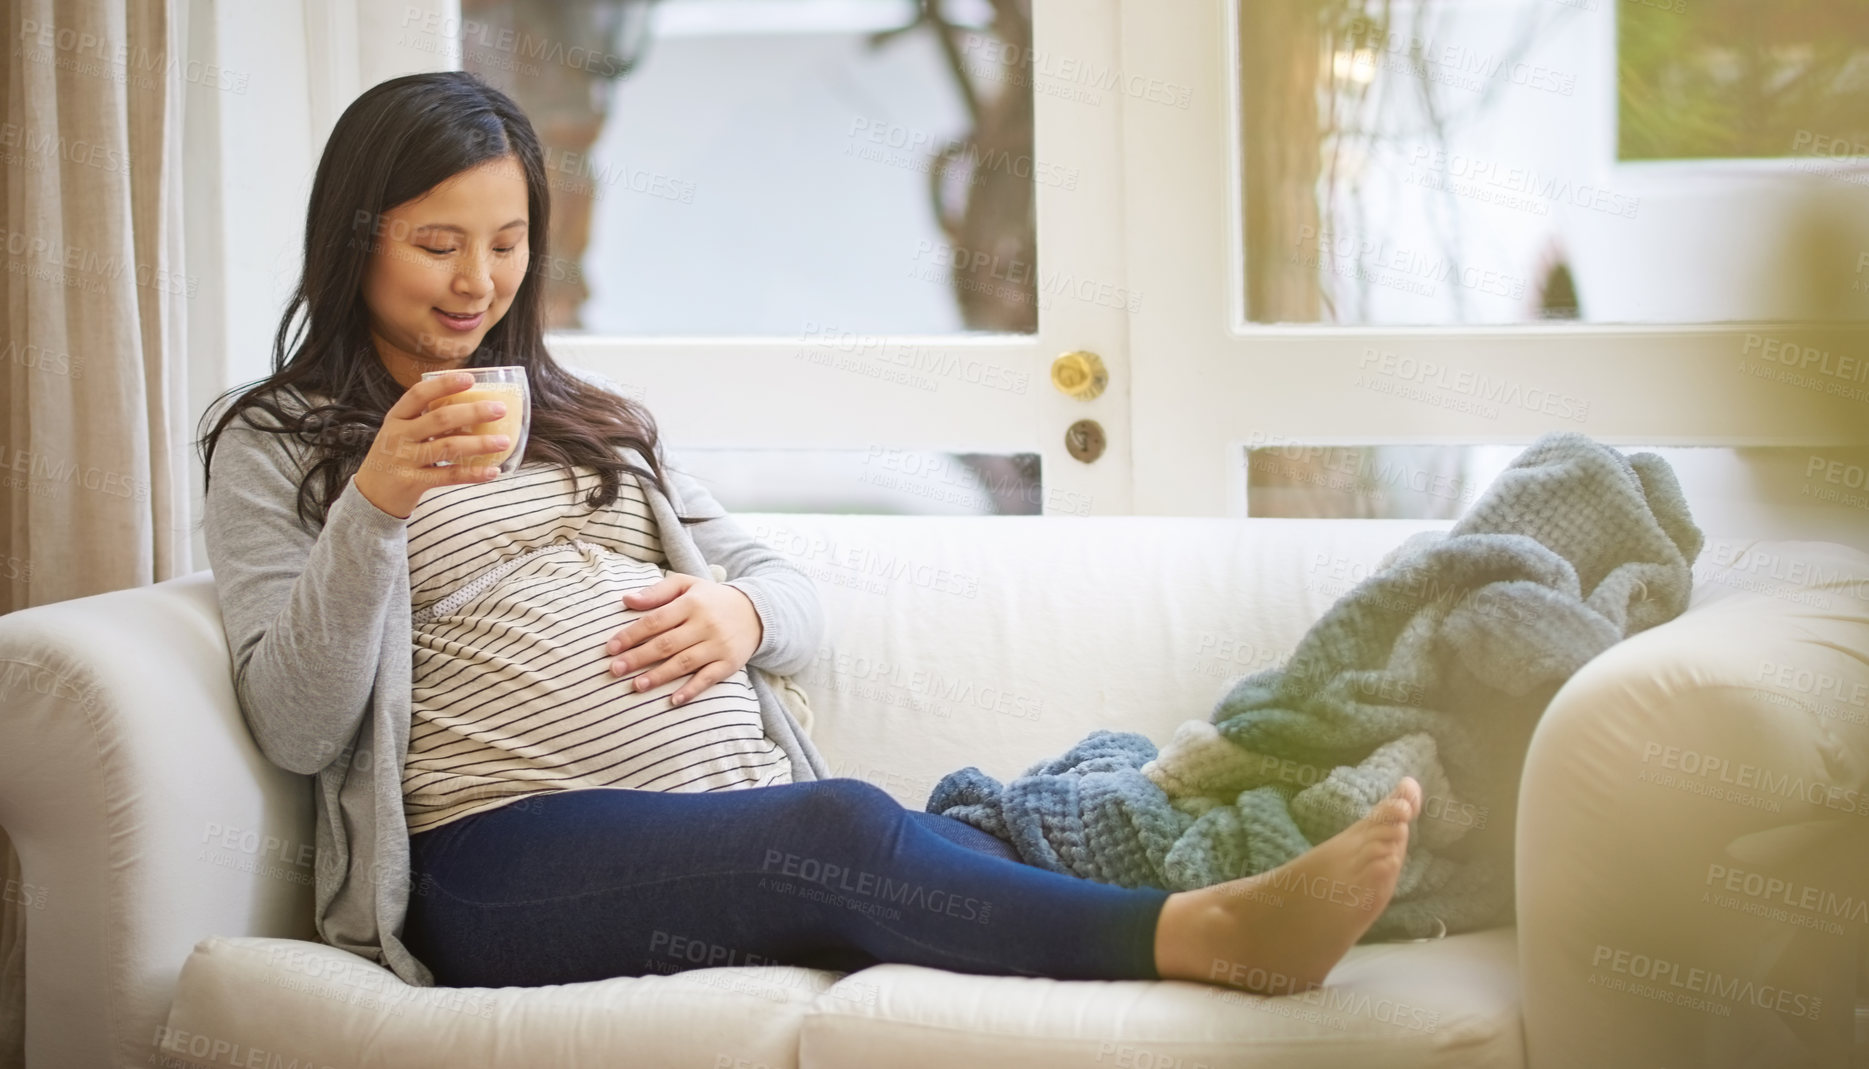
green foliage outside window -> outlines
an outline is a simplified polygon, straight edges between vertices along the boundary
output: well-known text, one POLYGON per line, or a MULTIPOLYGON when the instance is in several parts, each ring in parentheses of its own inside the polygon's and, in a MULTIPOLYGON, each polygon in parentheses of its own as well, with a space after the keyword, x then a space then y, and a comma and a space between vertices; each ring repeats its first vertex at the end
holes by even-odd
POLYGON ((1619 157, 1624 160, 1869 155, 1869 0, 1609 0, 1617 4, 1619 114, 1619 157))

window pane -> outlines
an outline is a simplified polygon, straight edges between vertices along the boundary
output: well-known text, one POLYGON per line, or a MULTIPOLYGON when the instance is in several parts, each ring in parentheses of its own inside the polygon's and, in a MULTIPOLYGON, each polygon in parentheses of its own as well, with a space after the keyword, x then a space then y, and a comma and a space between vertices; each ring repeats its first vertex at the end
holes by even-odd
MULTIPOLYGON (((1255 517, 1320 518, 1454 519, 1464 514, 1524 449, 1523 445, 1332 445, 1262 434, 1247 442, 1247 515, 1255 517)), ((1685 447, 1606 442, 1621 453, 1648 452, 1661 457, 1675 473, 1696 525, 1710 538, 1822 539, 1869 550, 1869 450, 1846 447, 1685 447)))
POLYGON ((1036 328, 1031 81, 1014 75, 1030 68, 1030 6, 1017 0, 623 0, 463 0, 457 46, 463 65, 511 94, 531 116, 545 144, 553 198, 553 262, 544 269, 553 327, 611 334, 795 334, 805 320, 878 333, 1029 332, 1036 328), (1012 58, 1012 65, 968 62, 969 53, 1012 58))
POLYGON ((1766 158, 1815 153, 1819 136, 1848 153, 1869 153, 1869 7, 1854 0, 1718 0, 1687 5, 1686 0, 1658 0, 1649 6, 1626 2, 1618 5, 1619 154, 1623 159, 1766 158))
POLYGON ((1482 487, 1472 472, 1477 460, 1466 447, 1426 446, 1326 446, 1292 440, 1248 447, 1247 512, 1252 517, 1453 519, 1470 505, 1482 487))
POLYGON ((1500 324, 1559 320, 1668 323, 1869 318, 1869 11, 1861 3, 1730 0, 1243 0, 1239 5, 1247 317, 1250 321, 1355 325, 1500 324))
MULTIPOLYGON (((691 449, 680 454, 681 469, 701 479, 729 512, 905 514, 922 515, 1040 515, 1045 504, 1039 454, 959 453, 905 449, 878 445, 865 450, 691 449)), ((1052 500, 1054 513, 1069 502, 1052 500)))

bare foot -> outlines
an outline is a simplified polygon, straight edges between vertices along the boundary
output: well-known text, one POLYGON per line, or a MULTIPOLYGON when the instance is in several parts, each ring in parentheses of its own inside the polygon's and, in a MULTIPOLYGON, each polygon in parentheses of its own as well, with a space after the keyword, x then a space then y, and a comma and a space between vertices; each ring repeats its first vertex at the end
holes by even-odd
POLYGON ((1421 811, 1421 789, 1413 778, 1405 776, 1396 789, 1359 821, 1300 856, 1270 872, 1168 897, 1158 922, 1155 947, 1157 972, 1165 978, 1196 980, 1268 994, 1291 994, 1321 985, 1333 967, 1378 918, 1393 896, 1407 847, 1410 824, 1421 811))

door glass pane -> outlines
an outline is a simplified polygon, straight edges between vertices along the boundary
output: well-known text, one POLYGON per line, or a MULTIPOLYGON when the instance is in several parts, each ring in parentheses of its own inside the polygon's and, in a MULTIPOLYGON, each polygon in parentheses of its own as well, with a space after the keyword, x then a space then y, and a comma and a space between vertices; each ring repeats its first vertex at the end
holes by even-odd
POLYGON ((1618 323, 1860 319, 1869 316, 1869 6, 1841 0, 1778 3, 1694 0, 1243 0, 1238 5, 1246 313, 1249 321, 1357 325, 1506 324, 1560 319, 1618 323))
MULTIPOLYGON (((1256 433, 1246 444, 1247 515, 1254 517, 1416 519, 1453 520, 1465 514, 1524 450, 1524 445, 1344 445, 1256 433)), ((1859 447, 1748 446, 1658 446, 1639 443, 1605 442, 1622 453, 1651 452, 1666 462, 1677 477, 1695 523, 1708 538, 1814 539, 1869 549, 1869 451, 1859 447)), ((1869 597, 1869 574, 1859 577, 1858 596, 1869 597)))
POLYGON ((553 327, 607 334, 796 335, 806 322, 877 333, 1028 332, 1036 329, 1031 77, 1029 3, 1007 0, 461 0, 461 17, 439 45, 458 52, 461 64, 512 95, 532 118, 546 147, 553 197, 552 262, 543 266, 553 327))
POLYGON ((733 513, 844 513, 918 515, 1039 515, 1046 511, 1069 512, 1075 496, 1045 492, 1040 455, 1032 453, 971 453, 908 449, 877 445, 861 450, 693 448, 681 452, 679 469, 700 479, 723 506, 733 513))

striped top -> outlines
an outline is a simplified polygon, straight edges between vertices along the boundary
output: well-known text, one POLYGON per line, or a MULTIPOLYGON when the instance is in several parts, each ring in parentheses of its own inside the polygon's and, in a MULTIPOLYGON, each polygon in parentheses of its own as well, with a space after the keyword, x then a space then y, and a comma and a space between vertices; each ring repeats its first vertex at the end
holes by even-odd
POLYGON ((583 503, 597 473, 580 467, 575 480, 554 465, 530 464, 488 483, 437 487, 424 493, 407 524, 413 634, 412 726, 401 785, 411 834, 527 796, 558 790, 605 787, 669 791, 709 791, 791 782, 790 762, 764 733, 757 697, 744 668, 677 707, 667 701, 686 676, 638 694, 632 684, 641 667, 620 678, 609 674, 606 641, 640 613, 622 606, 622 594, 651 586, 666 575, 657 525, 635 478, 623 473, 617 501, 596 511, 583 503))

